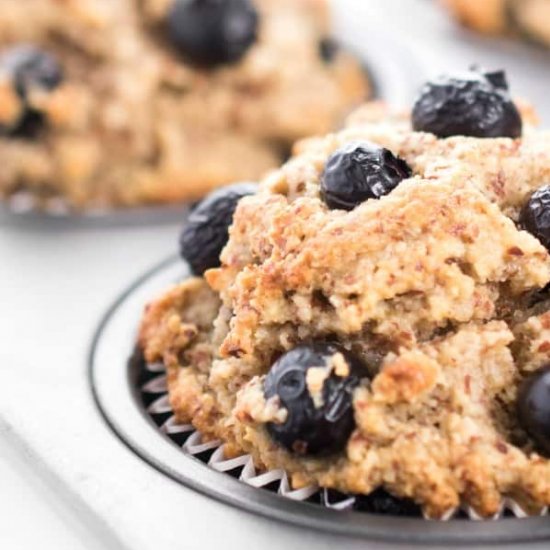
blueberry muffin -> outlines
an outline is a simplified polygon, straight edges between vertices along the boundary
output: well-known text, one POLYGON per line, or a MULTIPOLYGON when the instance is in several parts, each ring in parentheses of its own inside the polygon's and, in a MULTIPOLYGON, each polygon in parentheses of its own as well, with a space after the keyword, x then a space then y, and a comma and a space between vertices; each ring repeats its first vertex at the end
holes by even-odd
POLYGON ((138 340, 148 362, 162 362, 167 368, 171 403, 178 420, 193 423, 204 437, 224 440, 226 455, 248 452, 260 468, 284 468, 295 488, 314 483, 349 494, 377 494, 382 489, 420 504, 425 514, 438 519, 461 504, 488 518, 499 511, 504 498, 512 498, 529 513, 538 513, 550 503, 550 305, 550 134, 532 126, 530 111, 523 111, 512 101, 504 73, 473 70, 427 82, 409 114, 394 114, 382 105, 368 105, 356 112, 342 132, 300 142, 292 159, 258 186, 234 186, 209 197, 193 214, 181 235, 181 251, 197 276, 179 283, 146 308, 138 340))
POLYGON ((550 46, 550 0, 442 0, 454 16, 463 24, 484 33, 491 34, 515 34, 548 47, 550 46))
POLYGON ((338 48, 330 36, 326 0, 15 0, 0 0, 0 198, 22 191, 31 192, 39 202, 60 196, 75 208, 123 206, 184 201, 200 197, 213 188, 236 180, 255 179, 279 164, 297 138, 328 131, 342 123, 349 110, 368 95, 368 85, 362 66, 351 56, 338 48))

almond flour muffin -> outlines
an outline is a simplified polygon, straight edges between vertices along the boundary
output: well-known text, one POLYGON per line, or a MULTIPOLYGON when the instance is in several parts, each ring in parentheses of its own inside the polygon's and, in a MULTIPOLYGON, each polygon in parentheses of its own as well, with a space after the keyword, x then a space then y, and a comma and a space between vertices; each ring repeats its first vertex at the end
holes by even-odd
POLYGON ((531 41, 537 42, 546 46, 550 47, 550 0, 442 0, 445 5, 460 22, 481 32, 489 34, 513 34, 520 35, 531 41))
POLYGON ((368 95, 368 83, 359 62, 336 47, 330 38, 326 0, 55 0, 0 0, 0 198, 29 190, 38 201, 61 196, 75 208, 139 205, 149 203, 170 203, 198 198, 213 188, 237 180, 255 179, 279 164, 295 139, 317 133, 324 133, 340 124, 351 108, 368 95))
POLYGON ((415 500, 429 517, 439 518, 461 504, 488 518, 499 511, 504 497, 515 499, 528 513, 538 513, 550 503, 550 328, 547 291, 550 274, 550 134, 531 125, 531 111, 520 111, 510 99, 504 73, 471 72, 432 81, 423 88, 410 116, 391 113, 382 105, 367 105, 354 114, 342 132, 300 142, 295 157, 261 182, 259 191, 233 189, 210 199, 182 233, 181 248, 197 275, 177 285, 147 307, 138 339, 147 361, 166 365, 172 407, 179 421, 193 423, 205 438, 222 438, 226 455, 248 452, 260 468, 284 468, 295 488, 313 483, 353 494, 368 494, 381 487, 397 496, 415 500), (219 223, 221 209, 234 216, 226 246, 216 238, 228 230, 219 223), (210 246, 212 261, 205 260, 204 250, 210 246))

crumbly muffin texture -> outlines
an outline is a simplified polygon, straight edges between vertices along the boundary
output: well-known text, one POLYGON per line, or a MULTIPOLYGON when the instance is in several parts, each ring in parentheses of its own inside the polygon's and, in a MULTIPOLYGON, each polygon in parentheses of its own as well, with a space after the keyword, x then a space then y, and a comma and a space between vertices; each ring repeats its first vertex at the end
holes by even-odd
MULTIPOLYGON (((339 50, 327 61, 320 53, 320 43, 330 35, 326 0, 254 0, 260 20, 257 40, 237 63, 202 70, 186 62, 167 39, 166 20, 174 0, 0 0, 0 54, 16 44, 31 44, 57 57, 65 77, 54 90, 32 89, 24 101, 45 120, 37 136, 0 135, 0 197, 7 197, 21 191, 30 191, 39 201, 61 196, 75 208, 119 206, 175 202, 199 198, 212 188, 235 181, 255 180, 279 164, 295 139, 326 132, 341 124, 349 110, 368 95, 368 85, 363 69, 353 57, 339 50)), ((22 105, 8 71, 0 69, 0 127, 10 127, 21 114, 22 105)))
POLYGON ((550 47, 550 1, 542 0, 442 0, 443 3, 460 22, 481 32, 489 34, 511 34, 520 35, 528 40, 550 47))
POLYGON ((430 517, 439 517, 459 505, 469 505, 484 517, 497 513, 504 497, 511 497, 532 513, 550 504, 550 460, 539 453, 516 419, 515 402, 521 380, 547 363, 550 351, 550 321, 545 308, 533 298, 550 280, 550 255, 537 239, 516 225, 519 211, 531 192, 550 181, 550 134, 526 124, 522 139, 455 137, 444 139, 412 130, 408 117, 389 113, 382 105, 370 105, 356 112, 342 132, 300 142, 295 157, 263 181, 260 192, 239 202, 220 268, 207 271, 204 278, 187 279, 147 308, 139 340, 147 361, 161 361, 167 366, 171 402, 178 420, 193 423, 205 438, 222 438, 227 454, 249 452, 260 467, 286 469, 295 487, 313 483, 351 493, 368 493, 381 486, 398 496, 413 498, 430 517), (355 428, 343 452, 324 457, 300 456, 277 445, 266 430, 266 422, 283 422, 287 411, 276 400, 264 398, 263 381, 275 359, 301 342, 330 339, 363 358, 371 373, 353 392, 355 428), (339 147, 358 140, 380 144, 407 161, 414 174, 381 199, 368 200, 350 211, 329 210, 320 197, 320 178, 328 157, 339 147))

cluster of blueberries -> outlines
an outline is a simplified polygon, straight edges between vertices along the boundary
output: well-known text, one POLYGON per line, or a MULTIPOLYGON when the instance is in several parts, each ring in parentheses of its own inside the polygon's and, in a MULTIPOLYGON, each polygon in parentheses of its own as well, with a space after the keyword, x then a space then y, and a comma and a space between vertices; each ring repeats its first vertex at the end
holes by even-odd
MULTIPOLYGON (((299 455, 318 456, 337 452, 343 449, 354 428, 352 394, 362 378, 368 377, 368 370, 356 356, 336 343, 328 342, 303 343, 281 356, 271 367, 266 377, 264 388, 266 399, 277 395, 288 413, 287 420, 281 424, 269 423, 267 428, 272 438, 282 446, 299 455), (308 368, 329 364, 336 353, 341 353, 349 367, 349 375, 341 377, 333 372, 325 381, 322 392, 322 406, 316 407, 307 387, 306 380, 308 368)), ((412 124, 415 131, 432 133, 441 138, 457 136, 520 138, 522 132, 521 117, 509 94, 504 72, 486 73, 473 69, 462 75, 441 77, 426 84, 421 91, 412 111, 412 124)), ((320 181, 321 198, 330 209, 352 210, 368 199, 378 199, 389 193, 413 173, 407 163, 387 149, 369 142, 354 142, 341 147, 329 157, 320 181)), ((195 274, 202 275, 206 270, 220 265, 220 254, 228 239, 228 232, 239 199, 257 192, 255 184, 236 184, 214 192, 199 204, 191 214, 180 236, 180 253, 190 265, 195 274)), ((525 381, 519 394, 517 407, 519 420, 535 442, 545 453, 550 453, 550 367, 541 369, 525 381)), ((520 224, 536 236, 550 250, 550 187, 545 186, 534 193, 522 210, 520 224)))

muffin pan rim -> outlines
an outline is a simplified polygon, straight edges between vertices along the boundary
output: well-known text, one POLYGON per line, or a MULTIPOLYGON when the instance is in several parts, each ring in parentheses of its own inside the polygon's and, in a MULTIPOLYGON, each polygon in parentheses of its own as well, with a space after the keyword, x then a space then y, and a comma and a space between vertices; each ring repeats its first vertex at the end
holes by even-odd
POLYGON ((163 435, 147 414, 139 399, 138 392, 128 358, 134 345, 139 316, 143 306, 159 292, 177 280, 189 275, 189 271, 177 257, 171 256, 158 264, 137 279, 116 299, 103 316, 94 334, 88 357, 89 381, 94 400, 103 418, 116 436, 132 451, 147 463, 176 482, 216 500, 254 514, 298 526, 350 537, 397 542, 406 542, 418 545, 440 543, 469 544, 485 544, 540 541, 550 539, 550 523, 547 516, 521 519, 510 518, 494 521, 453 520, 442 522, 421 519, 378 516, 360 512, 337 512, 312 504, 292 501, 271 493, 248 486, 226 474, 215 471, 196 459, 186 455, 163 435), (468 521, 468 529, 464 529, 464 521, 468 521))

